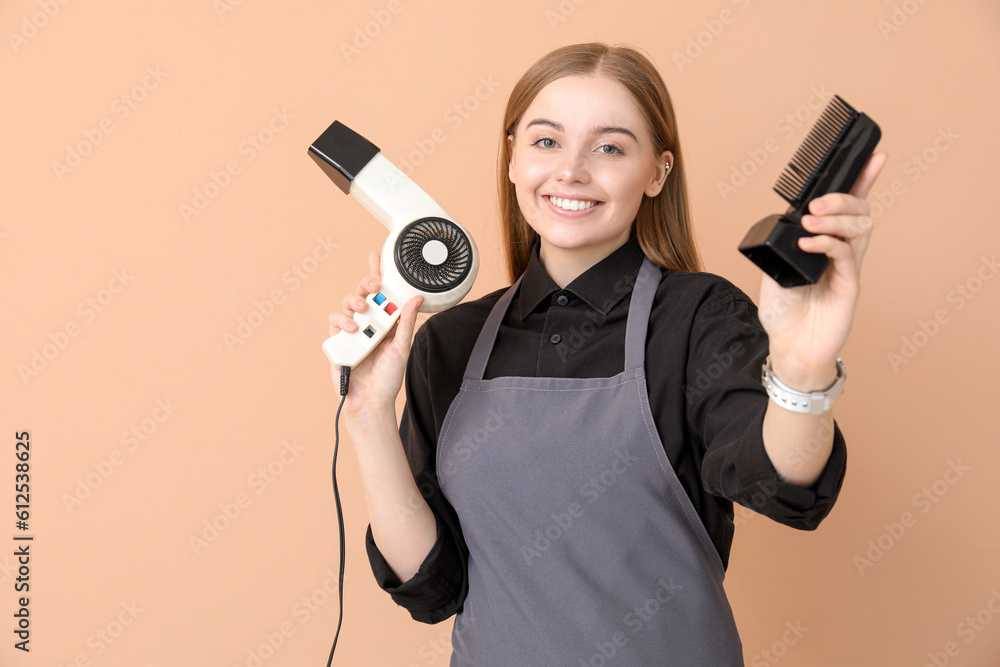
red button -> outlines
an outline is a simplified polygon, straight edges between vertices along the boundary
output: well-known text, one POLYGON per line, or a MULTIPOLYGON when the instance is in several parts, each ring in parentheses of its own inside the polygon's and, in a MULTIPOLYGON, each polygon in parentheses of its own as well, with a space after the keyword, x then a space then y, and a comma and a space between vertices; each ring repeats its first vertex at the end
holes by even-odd
POLYGON ((391 302, 388 302, 384 309, 387 314, 391 315, 395 312, 397 308, 395 304, 391 302))

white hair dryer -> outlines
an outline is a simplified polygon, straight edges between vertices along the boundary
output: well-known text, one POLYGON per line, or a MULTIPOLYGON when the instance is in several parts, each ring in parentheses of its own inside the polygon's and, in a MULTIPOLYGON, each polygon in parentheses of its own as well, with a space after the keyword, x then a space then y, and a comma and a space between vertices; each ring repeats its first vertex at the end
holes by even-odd
POLYGON ((354 332, 342 331, 324 342, 323 350, 333 365, 352 368, 362 361, 380 342, 398 319, 402 305, 416 294, 424 297, 420 312, 436 312, 448 309, 461 301, 472 287, 478 272, 478 251, 472 238, 440 205, 380 153, 380 148, 336 120, 308 149, 308 153, 339 188, 356 199, 390 231, 381 254, 382 281, 379 292, 367 296, 369 308, 352 316, 359 329, 354 332))

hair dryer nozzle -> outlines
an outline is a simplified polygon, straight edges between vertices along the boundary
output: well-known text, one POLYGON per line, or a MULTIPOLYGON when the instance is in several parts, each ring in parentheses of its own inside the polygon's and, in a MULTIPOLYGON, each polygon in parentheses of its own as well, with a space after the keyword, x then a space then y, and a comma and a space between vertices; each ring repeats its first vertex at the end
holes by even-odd
POLYGON ((309 155, 345 194, 349 194, 351 183, 360 171, 380 152, 380 148, 338 121, 334 122, 308 149, 309 155))

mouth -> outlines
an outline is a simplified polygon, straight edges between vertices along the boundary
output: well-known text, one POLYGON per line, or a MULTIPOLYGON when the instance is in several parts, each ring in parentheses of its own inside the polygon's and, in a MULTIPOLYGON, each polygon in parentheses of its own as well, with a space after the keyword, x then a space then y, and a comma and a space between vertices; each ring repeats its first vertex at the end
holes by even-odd
POLYGON ((586 211, 604 204, 603 202, 594 200, 557 197, 552 195, 545 195, 544 197, 553 207, 563 211, 569 212, 586 211))

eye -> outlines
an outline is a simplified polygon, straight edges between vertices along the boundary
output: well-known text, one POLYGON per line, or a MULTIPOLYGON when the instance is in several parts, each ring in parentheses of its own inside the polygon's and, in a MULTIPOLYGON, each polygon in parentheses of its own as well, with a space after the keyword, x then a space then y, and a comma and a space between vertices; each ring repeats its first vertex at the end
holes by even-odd
POLYGON ((618 147, 614 145, 610 144, 604 144, 599 149, 602 154, 609 155, 620 155, 624 152, 618 147))
POLYGON ((543 148, 555 148, 557 144, 553 138, 544 137, 537 140, 530 145, 535 146, 539 146, 543 148))

